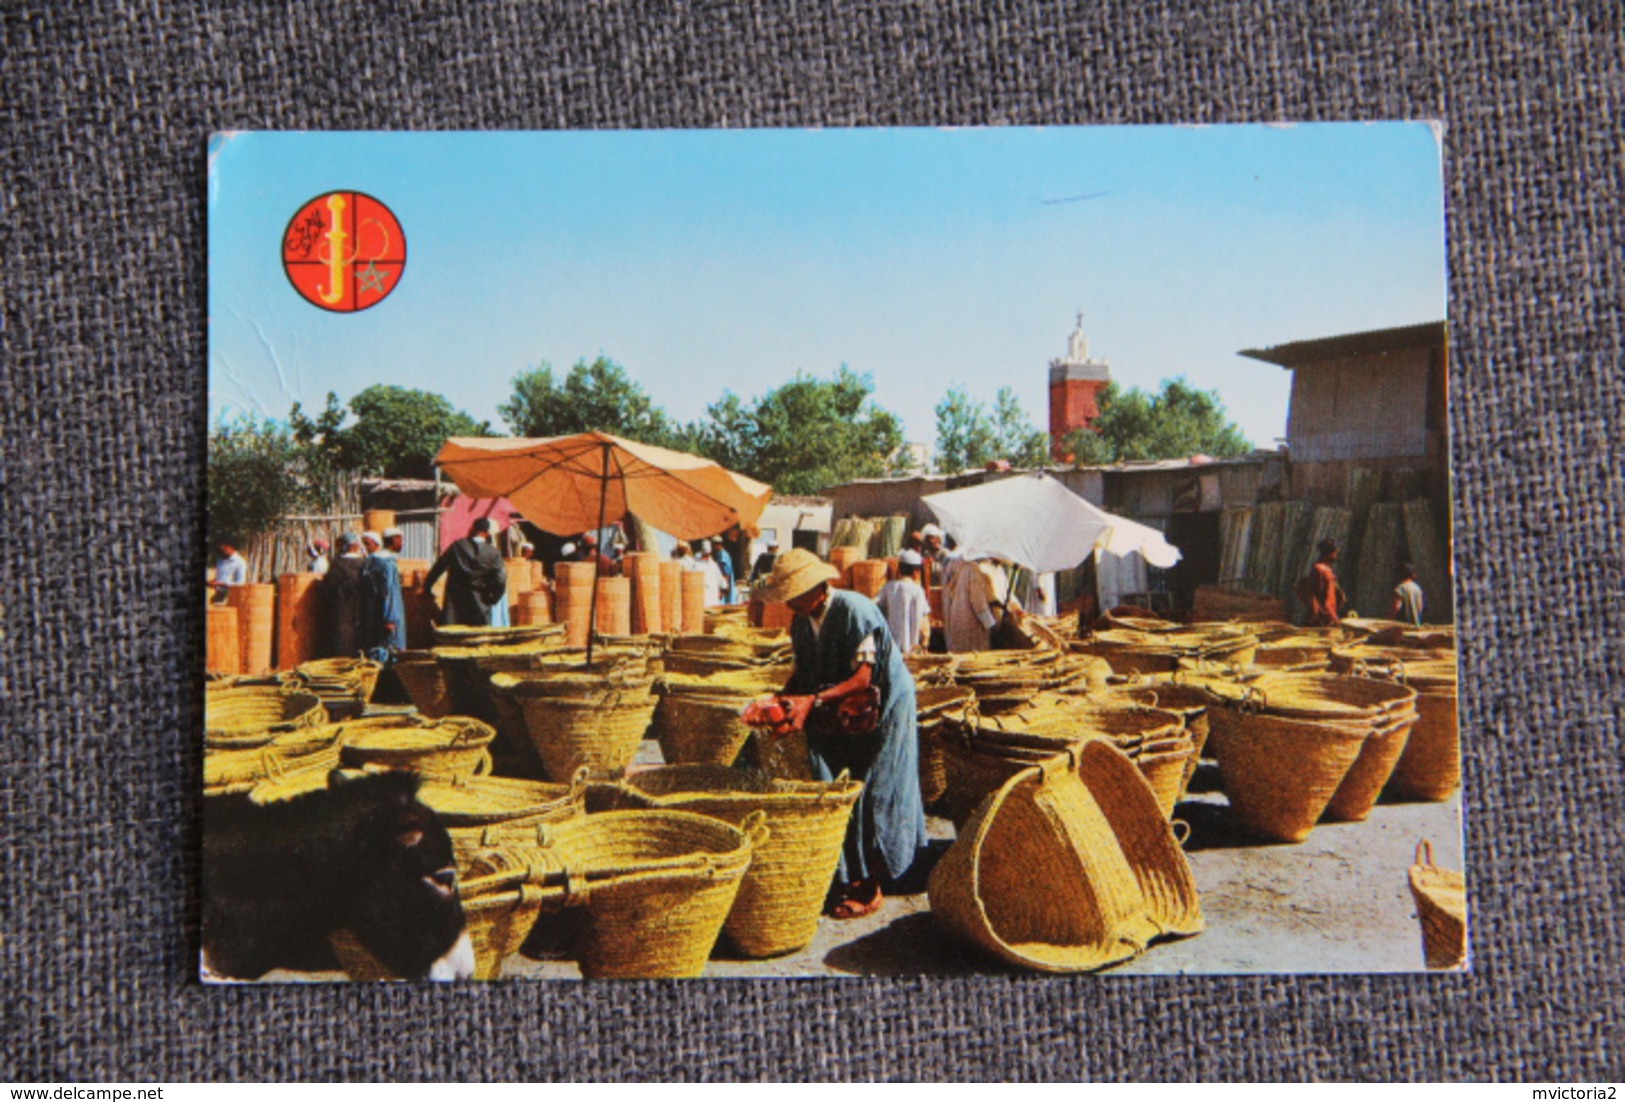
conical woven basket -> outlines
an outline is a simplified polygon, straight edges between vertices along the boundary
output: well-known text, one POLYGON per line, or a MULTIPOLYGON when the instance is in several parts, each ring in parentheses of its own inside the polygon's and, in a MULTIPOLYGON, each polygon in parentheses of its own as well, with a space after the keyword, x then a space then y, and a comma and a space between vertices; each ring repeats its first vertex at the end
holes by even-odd
POLYGON ((1374 729, 1370 722, 1330 723, 1279 717, 1228 705, 1211 709, 1209 716, 1212 728, 1208 744, 1219 763, 1223 788, 1237 821, 1256 836, 1274 841, 1299 842, 1308 837, 1374 729))
POLYGON ((654 690, 659 698, 651 734, 659 740, 665 760, 668 764, 732 765, 752 732, 739 718, 740 711, 754 698, 781 690, 791 674, 788 666, 758 666, 701 676, 668 673, 655 681, 654 690))
POLYGON ((1368 818, 1377 800, 1401 756, 1416 721, 1415 714, 1393 717, 1373 730, 1328 804, 1322 818, 1328 821, 1363 821, 1368 818))
POLYGON ((834 782, 794 782, 713 766, 677 766, 649 770, 629 777, 623 783, 650 798, 655 806, 713 816, 742 828, 752 813, 763 812, 768 830, 767 840, 758 845, 724 927, 732 943, 744 955, 755 958, 777 956, 806 947, 816 934, 820 914, 837 866, 852 810, 864 786, 845 777, 834 782))
POLYGON ((346 739, 342 754, 345 764, 358 768, 373 766, 453 778, 475 776, 490 772, 492 763, 489 747, 495 736, 493 727, 465 716, 432 720, 411 716, 389 717, 393 721, 355 729, 346 739))
POLYGON ((1458 723, 1458 699, 1454 691, 1440 693, 1424 692, 1417 697, 1418 717, 1410 732, 1405 748, 1389 778, 1388 791, 1399 798, 1435 802, 1447 800, 1461 784, 1461 753, 1458 723))
POLYGON ((205 704, 205 746, 215 748, 243 748, 266 745, 278 735, 293 730, 325 724, 329 717, 319 696, 309 692, 278 687, 234 688, 207 692, 205 704))
POLYGON ((1143 745, 1133 759, 1135 765, 1152 789, 1164 818, 1171 818, 1175 806, 1184 794, 1186 780, 1191 774, 1187 768, 1195 756, 1195 745, 1186 735, 1177 738, 1165 739, 1143 745))
POLYGON ((675 978, 701 975, 735 899, 756 844, 766 841, 765 827, 753 822, 748 833, 712 817, 664 809, 604 812, 557 824, 552 831, 552 854, 563 874, 566 904, 578 907, 573 926, 576 958, 586 978, 675 978))
POLYGON ((445 671, 433 653, 425 651, 399 652, 392 667, 414 705, 422 715, 433 718, 449 715, 453 710, 450 690, 445 671))
POLYGON ((1461 873, 1439 867, 1434 862, 1431 842, 1424 840, 1418 843, 1414 860, 1407 876, 1422 932, 1424 955, 1430 969, 1451 969, 1464 965, 1467 954, 1467 918, 1465 878, 1461 873))
POLYGON ((940 734, 942 724, 951 718, 957 722, 971 721, 976 704, 974 692, 966 686, 926 686, 917 690, 917 730, 919 741, 919 773, 922 799, 926 808, 931 808, 945 793, 947 786, 947 765, 940 734))
POLYGON ((1189 868, 1143 779, 1125 757, 1101 742, 1086 745, 1077 772, 1064 757, 1018 772, 983 803, 932 873, 928 887, 932 913, 957 936, 1012 964, 1041 971, 1074 972, 1099 969, 1137 956, 1158 935, 1194 933, 1201 928, 1200 910, 1189 868))
POLYGON ((491 679, 492 684, 511 693, 520 708, 527 734, 551 780, 569 780, 584 766, 597 776, 617 775, 631 763, 649 725, 657 702, 648 679, 540 674, 496 674, 491 679))

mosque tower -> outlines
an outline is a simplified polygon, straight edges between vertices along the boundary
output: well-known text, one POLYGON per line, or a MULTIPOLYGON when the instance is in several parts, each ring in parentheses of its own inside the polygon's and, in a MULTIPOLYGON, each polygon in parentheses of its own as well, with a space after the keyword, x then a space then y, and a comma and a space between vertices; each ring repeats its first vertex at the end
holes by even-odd
POLYGON ((1065 357, 1051 360, 1049 372, 1049 432, 1052 443, 1052 453, 1059 459, 1063 440, 1073 430, 1090 425, 1100 412, 1096 396, 1111 380, 1107 362, 1090 360, 1087 341, 1083 331, 1083 312, 1079 310, 1065 357))

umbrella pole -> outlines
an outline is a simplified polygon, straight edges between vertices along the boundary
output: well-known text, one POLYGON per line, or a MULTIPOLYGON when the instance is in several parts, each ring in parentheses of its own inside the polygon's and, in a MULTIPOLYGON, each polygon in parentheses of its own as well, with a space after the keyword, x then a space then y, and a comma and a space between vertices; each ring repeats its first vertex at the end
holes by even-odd
MULTIPOLYGON (((594 564, 595 568, 589 619, 589 635, 586 658, 587 668, 591 669, 595 636, 599 586, 601 567, 595 554, 594 564)), ((598 525, 594 535, 595 540, 600 538, 604 525, 610 462, 610 446, 606 443, 603 448, 603 460, 598 525)))

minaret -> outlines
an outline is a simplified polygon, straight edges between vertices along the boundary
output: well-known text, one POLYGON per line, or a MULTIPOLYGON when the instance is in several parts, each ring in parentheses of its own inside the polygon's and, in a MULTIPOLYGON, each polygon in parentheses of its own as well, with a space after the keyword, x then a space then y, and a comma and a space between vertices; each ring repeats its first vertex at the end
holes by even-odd
POLYGON ((1076 319, 1076 326, 1069 339, 1065 358, 1051 360, 1049 380, 1049 432, 1052 443, 1052 454, 1060 458, 1063 439, 1075 429, 1088 426, 1100 413, 1096 397, 1111 379, 1107 362, 1090 360, 1087 341, 1083 329, 1083 311, 1079 309, 1076 319))

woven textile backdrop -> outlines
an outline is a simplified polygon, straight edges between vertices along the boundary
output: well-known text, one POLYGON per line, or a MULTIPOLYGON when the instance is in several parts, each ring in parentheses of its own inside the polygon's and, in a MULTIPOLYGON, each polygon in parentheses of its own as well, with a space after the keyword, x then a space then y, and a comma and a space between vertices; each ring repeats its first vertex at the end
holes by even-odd
POLYGON ((1625 112, 1618 3, 1373 3, 903 4, 881 3, 411 6, 72 4, 19 0, 3 6, 5 213, 3 427, 4 728, 0 733, 1 1078, 9 1080, 350 1078, 1441 1077, 1620 1080, 1625 946, 1618 907, 1622 840, 1621 452, 1625 278, 1619 120, 1625 112), (205 137, 226 128, 530 128, 1330 120, 1401 117, 1446 120, 1457 553, 1476 968, 1471 975, 1382 978, 1051 978, 205 990, 194 982, 203 551, 205 137))

